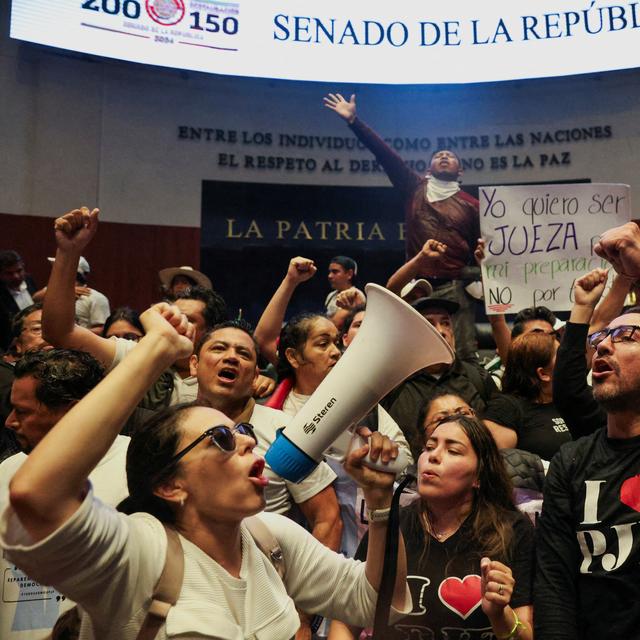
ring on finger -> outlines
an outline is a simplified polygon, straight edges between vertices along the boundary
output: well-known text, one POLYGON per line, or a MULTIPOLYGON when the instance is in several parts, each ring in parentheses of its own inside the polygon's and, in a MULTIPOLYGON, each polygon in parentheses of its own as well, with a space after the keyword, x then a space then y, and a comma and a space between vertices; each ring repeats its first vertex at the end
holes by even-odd
POLYGON ((501 583, 498 588, 498 593, 501 597, 503 594, 503 586, 501 583))

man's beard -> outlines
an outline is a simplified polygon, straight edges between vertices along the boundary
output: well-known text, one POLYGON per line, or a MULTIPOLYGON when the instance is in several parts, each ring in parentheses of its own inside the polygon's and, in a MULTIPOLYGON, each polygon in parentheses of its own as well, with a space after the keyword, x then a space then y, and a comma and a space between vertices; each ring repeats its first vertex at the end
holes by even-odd
POLYGON ((630 389, 610 388, 594 386, 593 393, 595 400, 609 413, 615 413, 633 410, 637 411, 640 410, 640 389, 630 389))

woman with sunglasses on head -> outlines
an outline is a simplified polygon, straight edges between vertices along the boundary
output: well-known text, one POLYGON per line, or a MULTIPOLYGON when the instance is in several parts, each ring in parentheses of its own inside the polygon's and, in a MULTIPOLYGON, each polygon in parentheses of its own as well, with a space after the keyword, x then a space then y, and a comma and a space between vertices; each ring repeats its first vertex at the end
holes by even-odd
MULTIPOLYGON (((397 455, 391 442, 374 433, 369 444, 353 452, 345 464, 364 490, 370 508, 378 515, 365 565, 331 552, 286 518, 271 513, 258 516, 279 542, 287 569, 282 580, 265 554, 257 546, 243 521, 264 509, 264 461, 253 454, 255 439, 250 424, 234 425, 223 413, 204 406, 182 406, 170 409, 132 439, 127 462, 128 483, 132 507, 141 512, 125 517, 95 499, 86 478, 118 433, 121 425, 147 388, 170 363, 191 353, 193 329, 177 308, 161 303, 141 316, 146 334, 120 365, 58 422, 15 476, 10 487, 11 504, 0 520, 0 542, 12 561, 40 583, 51 584, 80 604, 82 621, 80 639, 135 639, 148 611, 153 591, 164 565, 167 541, 162 522, 177 529, 184 557, 184 577, 179 597, 155 638, 171 637, 282 640, 294 636, 300 623, 295 605, 308 611, 370 623, 381 576, 386 529, 385 512, 391 501, 393 475, 362 466, 362 458, 367 452, 384 461, 397 455)), ((404 551, 401 545, 394 605, 404 608, 404 551)))
POLYGON ((428 401, 419 414, 418 423, 418 432, 423 434, 423 438, 422 447, 424 442, 424 434, 428 437, 435 427, 444 419, 452 415, 464 415, 470 417, 475 417, 475 410, 461 397, 447 390, 440 390, 428 401))
MULTIPOLYGON (((463 415, 451 415, 442 418, 425 438, 424 450, 418 461, 418 500, 401 511, 400 527, 407 547, 407 568, 413 603, 412 613, 389 626, 385 639, 398 640, 410 637, 441 639, 448 638, 489 638, 530 640, 532 636, 533 527, 526 517, 517 512, 511 500, 511 486, 499 452, 488 430, 476 418, 463 415)), ((358 637, 357 630, 334 622, 329 640, 344 640, 358 637)))
POLYGON ((571 435, 564 420, 554 404, 552 390, 555 361, 559 344, 555 336, 537 332, 519 335, 513 342, 508 353, 502 384, 503 393, 494 395, 483 412, 482 419, 490 430, 500 448, 518 448, 538 455, 544 460, 550 461, 562 444, 571 440, 571 435))

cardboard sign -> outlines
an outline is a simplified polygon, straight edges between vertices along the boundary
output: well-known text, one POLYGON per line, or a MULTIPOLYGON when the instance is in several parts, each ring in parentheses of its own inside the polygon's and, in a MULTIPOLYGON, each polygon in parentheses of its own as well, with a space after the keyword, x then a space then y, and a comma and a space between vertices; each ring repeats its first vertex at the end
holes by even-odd
POLYGON ((526 307, 543 305, 554 311, 570 310, 573 304, 572 291, 575 280, 593 269, 611 266, 592 252, 594 247, 603 231, 628 222, 631 215, 630 190, 629 185, 613 184, 568 184, 558 185, 481 187, 479 191, 481 232, 486 242, 486 259, 482 266, 482 272, 487 314, 515 313, 526 307))

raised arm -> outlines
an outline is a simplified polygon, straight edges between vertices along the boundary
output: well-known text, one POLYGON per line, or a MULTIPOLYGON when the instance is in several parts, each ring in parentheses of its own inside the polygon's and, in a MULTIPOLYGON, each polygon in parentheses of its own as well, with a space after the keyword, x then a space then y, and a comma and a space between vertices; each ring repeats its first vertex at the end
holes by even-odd
POLYGON ((338 308, 334 314, 330 316, 330 319, 340 331, 342 330, 345 321, 354 308, 366 304, 366 297, 360 290, 355 287, 351 287, 348 289, 340 292, 335 299, 335 303, 338 308))
POLYGON ((593 312, 605 288, 608 271, 597 268, 574 282, 574 302, 564 335, 556 356, 553 379, 553 402, 568 426, 574 439, 592 432, 606 423, 606 415, 593 397, 592 391, 587 382, 588 367, 585 354, 586 340, 593 312))
POLYGON ((312 260, 302 257, 295 257, 290 262, 284 278, 265 309, 255 329, 254 336, 260 348, 261 354, 270 362, 275 365, 277 361, 277 343, 285 316, 288 305, 295 290, 299 284, 308 280, 315 275, 317 269, 312 260))
POLYGON ((640 278, 640 228, 635 221, 608 230, 600 236, 600 240, 594 247, 595 253, 609 262, 613 266, 617 273, 636 279, 640 278))
POLYGON ((90 211, 86 206, 66 214, 55 221, 55 236, 57 245, 56 258, 53 263, 43 307, 42 323, 44 338, 55 347, 81 350, 88 352, 101 362, 107 368, 112 364, 116 349, 115 342, 98 336, 89 329, 75 325, 76 276, 79 259, 82 253, 96 233, 98 222, 98 208, 90 211))
MULTIPOLYGON (((511 332, 507 324, 506 319, 504 314, 488 315, 488 317, 495 343, 497 352, 503 363, 505 362, 508 354, 511 342, 511 332)), ((478 266, 482 269, 482 263, 486 257, 485 250, 486 243, 483 238, 479 238, 474 253, 474 257, 478 266)))
POLYGON ((356 118, 356 99, 355 94, 352 94, 350 100, 348 101, 340 94, 329 94, 323 98, 324 105, 334 112, 349 124, 353 124, 356 118))
POLYGON ((420 175, 408 167, 402 157, 395 152, 388 144, 356 116, 356 100, 353 94, 348 102, 341 94, 328 94, 323 100, 325 106, 339 115, 349 126, 358 139, 371 151, 382 166, 393 185, 407 195, 412 194, 416 186, 423 179, 420 175))
POLYGON ((589 332, 592 333, 608 326, 609 322, 619 315, 622 311, 625 299, 636 279, 625 275, 616 274, 608 294, 596 307, 591 318, 589 332))
POLYGON ((71 409, 41 441, 15 475, 10 484, 10 496, 11 504, 22 524, 35 541, 39 541, 61 526, 78 509, 86 492, 86 479, 111 446, 125 421, 149 387, 166 368, 178 357, 187 357, 192 351, 193 327, 179 310, 163 302, 143 313, 141 320, 147 333, 126 358, 126 365, 117 367, 93 390, 71 409))
POLYGON ((403 287, 420 274, 428 273, 433 266, 445 255, 448 246, 434 239, 429 239, 424 244, 422 250, 397 270, 389 279, 386 286, 391 291, 399 296, 403 287))

